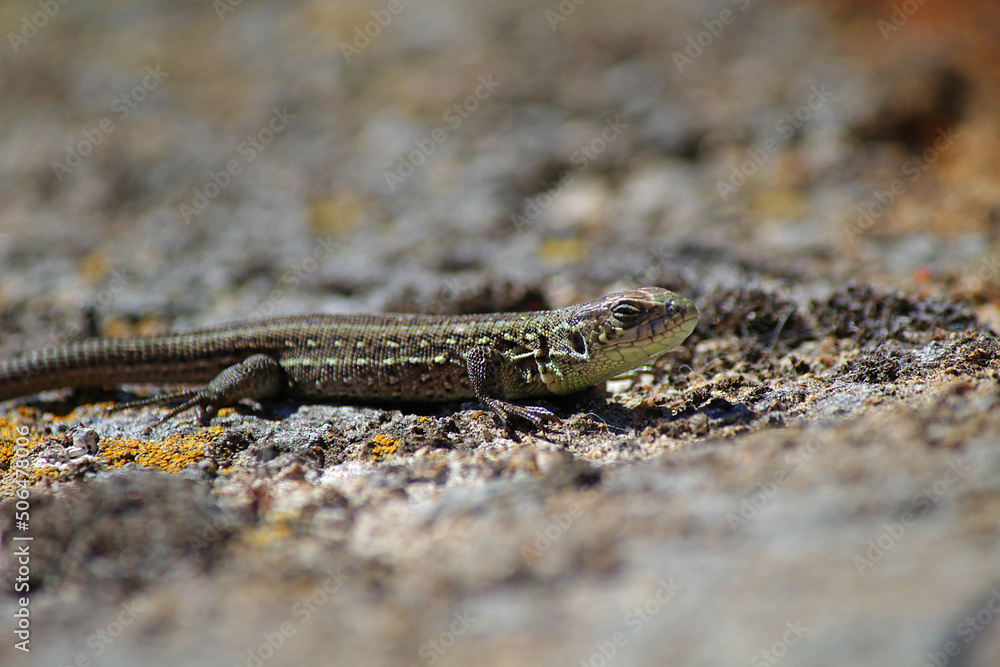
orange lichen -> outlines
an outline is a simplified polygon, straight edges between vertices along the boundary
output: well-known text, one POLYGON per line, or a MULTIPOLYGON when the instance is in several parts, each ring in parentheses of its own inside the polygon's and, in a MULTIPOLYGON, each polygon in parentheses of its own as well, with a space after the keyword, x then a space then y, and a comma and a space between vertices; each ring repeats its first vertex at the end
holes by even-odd
POLYGON ((243 530, 240 534, 241 541, 253 548, 262 548, 286 541, 294 536, 295 532, 287 519, 282 519, 275 521, 270 521, 259 526, 243 530))
POLYGON ((58 480, 61 470, 55 466, 40 466, 42 467, 37 467, 29 472, 28 479, 30 485, 34 485, 44 481, 52 482, 58 480))
POLYGON ((376 434, 372 439, 366 448, 367 451, 373 460, 379 461, 397 453, 401 441, 384 434, 376 434))
POLYGON ((29 484, 39 481, 43 475, 32 469, 14 465, 15 459, 21 457, 27 457, 30 462, 35 447, 44 439, 37 432, 19 420, 15 421, 0 417, 0 498, 7 498, 13 496, 16 490, 27 480, 29 484))
POLYGON ((129 438, 102 440, 98 457, 106 462, 110 468, 116 468, 131 463, 166 472, 175 473, 206 458, 208 444, 223 434, 221 427, 212 427, 187 436, 172 436, 158 442, 143 441, 129 438))
POLYGON ((7 419, 0 418, 0 470, 4 471, 9 470, 14 458, 18 454, 23 456, 26 452, 30 452, 42 439, 31 429, 22 424, 15 423, 7 419))

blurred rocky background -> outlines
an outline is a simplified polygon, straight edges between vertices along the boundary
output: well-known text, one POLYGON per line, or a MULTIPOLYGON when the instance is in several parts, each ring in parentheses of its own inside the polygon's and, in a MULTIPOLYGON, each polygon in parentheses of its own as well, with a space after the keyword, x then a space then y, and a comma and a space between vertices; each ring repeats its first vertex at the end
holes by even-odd
POLYGON ((135 394, 54 392, 3 406, 0 435, 4 587, 0 605, 3 665, 670 665, 1000 665, 1000 349, 994 333, 1000 328, 1000 6, 988 0, 772 1, 739 0, 480 2, 390 0, 329 2, 36 0, 0 6, 0 357, 91 335, 142 335, 272 315, 380 310, 449 313, 560 307, 632 285, 657 284, 693 297, 703 315, 693 337, 650 373, 555 405, 565 425, 511 441, 475 403, 395 409, 282 402, 263 414, 229 410, 208 428, 187 417, 149 434, 162 409, 105 415, 100 407, 135 394), (17 649, 18 573, 14 459, 25 450, 31 462, 30 654, 17 649))

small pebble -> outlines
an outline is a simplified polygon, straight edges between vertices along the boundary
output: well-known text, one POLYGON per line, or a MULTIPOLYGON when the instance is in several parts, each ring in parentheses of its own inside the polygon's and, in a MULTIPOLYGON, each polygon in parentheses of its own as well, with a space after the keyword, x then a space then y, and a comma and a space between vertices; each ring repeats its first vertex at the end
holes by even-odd
POLYGON ((98 452, 100 436, 92 429, 84 429, 74 434, 73 439, 74 448, 83 448, 85 452, 93 454, 98 452))

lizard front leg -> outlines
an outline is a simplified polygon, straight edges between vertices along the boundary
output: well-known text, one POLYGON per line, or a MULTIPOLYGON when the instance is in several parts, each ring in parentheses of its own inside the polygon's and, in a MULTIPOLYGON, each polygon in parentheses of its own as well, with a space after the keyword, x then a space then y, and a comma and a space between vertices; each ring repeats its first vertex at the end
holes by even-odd
POLYGON ((529 421, 534 427, 539 428, 547 421, 559 423, 559 418, 549 410, 536 406, 520 406, 504 400, 503 386, 499 376, 503 372, 514 373, 514 369, 509 368, 509 362, 501 355, 487 346, 472 346, 466 354, 466 364, 471 383, 478 400, 499 416, 504 426, 509 428, 508 419, 513 416, 529 421))

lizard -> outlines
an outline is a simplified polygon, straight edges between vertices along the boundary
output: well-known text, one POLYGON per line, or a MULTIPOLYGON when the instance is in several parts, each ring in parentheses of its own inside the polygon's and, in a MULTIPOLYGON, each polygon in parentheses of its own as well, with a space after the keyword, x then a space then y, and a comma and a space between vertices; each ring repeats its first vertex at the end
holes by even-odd
POLYGON ((133 338, 92 338, 30 352, 12 360, 0 361, 0 401, 60 388, 82 388, 134 383, 196 385, 188 389, 112 406, 111 411, 181 401, 158 422, 157 426, 194 407, 205 425, 223 408, 241 401, 288 397, 369 402, 446 401, 475 398, 499 417, 505 427, 511 417, 524 419, 537 428, 560 419, 543 407, 517 404, 515 400, 576 392, 646 364, 685 340, 697 325, 698 312, 691 300, 660 287, 644 287, 610 294, 593 301, 550 311, 443 316, 407 314, 323 314, 278 317, 232 323, 185 333, 133 338))

